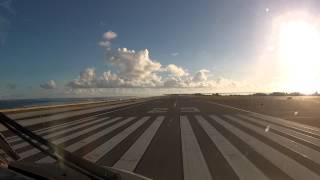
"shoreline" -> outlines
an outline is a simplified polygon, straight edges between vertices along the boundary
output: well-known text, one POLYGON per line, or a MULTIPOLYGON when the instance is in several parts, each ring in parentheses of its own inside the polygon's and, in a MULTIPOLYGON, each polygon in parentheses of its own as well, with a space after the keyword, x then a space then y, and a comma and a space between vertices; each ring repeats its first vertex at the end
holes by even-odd
POLYGON ((89 105, 99 104, 116 102, 121 101, 130 101, 136 98, 129 98, 131 99, 118 100, 120 99, 114 100, 101 100, 86 102, 80 102, 70 103, 51 105, 37 105, 29 107, 25 107, 13 108, 0 109, 0 112, 5 113, 21 113, 31 111, 38 111, 51 109, 62 108, 71 107, 75 107, 80 106, 78 107, 89 105))

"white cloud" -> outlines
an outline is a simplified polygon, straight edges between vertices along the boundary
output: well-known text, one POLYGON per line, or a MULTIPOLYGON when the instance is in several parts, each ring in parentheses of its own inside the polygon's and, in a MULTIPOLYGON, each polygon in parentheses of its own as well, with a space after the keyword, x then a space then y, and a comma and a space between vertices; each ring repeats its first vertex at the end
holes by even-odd
POLYGON ((111 42, 109 41, 100 41, 99 44, 100 46, 106 48, 111 46, 111 42))
POLYGON ((91 89, 120 88, 211 88, 216 89, 222 86, 224 89, 236 87, 236 83, 230 80, 221 78, 211 79, 212 75, 209 70, 204 69, 200 70, 193 75, 191 75, 184 69, 173 64, 169 64, 168 66, 164 67, 158 62, 150 58, 148 49, 136 52, 133 50, 129 50, 125 48, 121 48, 113 52, 109 52, 109 56, 107 58, 107 63, 113 65, 116 73, 111 72, 110 70, 102 73, 102 75, 98 77, 94 68, 88 68, 81 72, 78 78, 68 83, 67 86, 73 89, 91 89))
POLYGON ((107 62, 113 65, 118 68, 120 77, 130 80, 147 78, 154 73, 160 70, 161 66, 162 65, 158 62, 149 58, 149 52, 147 49, 136 52, 133 50, 129 50, 126 48, 119 48, 119 49, 107 57, 107 62))
POLYGON ((80 73, 80 76, 76 79, 73 80, 67 84, 68 87, 75 88, 95 88, 96 82, 96 72, 94 68, 88 68, 86 69, 80 73))
POLYGON ((157 88, 159 92, 163 89, 195 89, 199 88, 212 90, 227 89, 235 89, 235 87, 240 87, 235 81, 222 78, 215 78, 214 80, 210 71, 205 69, 198 70, 194 75, 189 74, 187 70, 174 64, 170 64, 166 66, 161 65, 159 62, 151 58, 148 50, 146 49, 138 51, 132 50, 125 48, 119 48, 115 50, 111 49, 111 42, 108 41, 117 37, 116 33, 110 31, 104 34, 103 39, 99 44, 106 49, 106 61, 109 65, 113 66, 112 71, 108 70, 104 72, 98 77, 94 68, 88 68, 81 72, 79 77, 68 83, 67 85, 73 92, 100 93, 100 90, 113 88, 122 89, 129 88, 140 89, 157 88))
POLYGON ((175 52, 171 53, 171 56, 178 56, 180 54, 178 52, 175 52))
POLYGON ((42 83, 41 85, 40 83, 40 87, 44 89, 49 89, 47 90, 52 89, 56 89, 57 87, 56 83, 54 82, 56 81, 51 80, 50 81, 42 83))
POLYGON ((116 38, 117 36, 118 35, 114 32, 112 31, 108 31, 104 33, 103 36, 104 39, 109 41, 116 38))
POLYGON ((104 48, 107 48, 109 51, 111 46, 111 41, 117 37, 118 36, 115 32, 111 31, 108 31, 104 33, 102 37, 102 39, 99 43, 99 47, 100 46, 104 48))
POLYGON ((78 78, 68 83, 67 87, 68 86, 72 88, 102 88, 125 87, 159 87, 162 82, 160 76, 156 73, 160 72, 161 67, 160 63, 150 59, 148 49, 136 52, 125 48, 120 48, 114 52, 110 52, 107 58, 107 63, 113 65, 117 71, 116 74, 109 71, 103 73, 101 77, 96 77, 95 69, 89 68, 82 72, 78 78))
POLYGON ((161 64, 154 60, 150 59, 149 55, 149 51, 147 49, 136 52, 134 50, 130 50, 126 48, 120 48, 115 51, 110 52, 107 58, 107 62, 113 66, 117 69, 117 75, 118 81, 122 86, 129 87, 154 87, 158 86, 161 81, 161 77, 157 74, 161 69, 161 64))
POLYGON ((171 74, 178 77, 184 76, 189 74, 181 67, 179 67, 174 64, 170 64, 166 67, 166 71, 171 74))
POLYGON ((164 80, 163 87, 164 88, 185 88, 190 87, 192 83, 191 82, 189 78, 188 77, 184 78, 175 77, 171 77, 164 80))
POLYGON ((209 80, 208 79, 208 78, 210 71, 206 69, 201 69, 203 70, 198 71, 193 78, 193 81, 197 82, 201 82, 209 80))

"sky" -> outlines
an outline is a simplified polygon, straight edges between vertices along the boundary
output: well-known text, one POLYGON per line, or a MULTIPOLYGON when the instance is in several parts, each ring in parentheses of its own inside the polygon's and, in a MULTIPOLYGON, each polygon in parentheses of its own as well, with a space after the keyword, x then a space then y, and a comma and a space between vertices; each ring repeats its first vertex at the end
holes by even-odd
POLYGON ((315 85, 319 74, 300 75, 310 71, 310 66, 300 66, 306 54, 311 54, 315 52, 308 63, 317 68, 317 41, 313 42, 318 36, 318 21, 320 2, 315 1, 281 0, 164 0, 159 1, 141 0, 119 0, 115 1, 99 0, 70 0, 66 1, 32 0, 0 0, 0 99, 50 97, 77 97, 127 95, 147 95, 182 92, 225 92, 298 91, 313 92, 320 89, 315 85), (296 50, 300 52, 303 47, 291 47, 291 44, 301 43, 313 44, 311 52, 304 52, 287 56, 289 51, 296 50), (279 39, 279 34, 285 28, 289 29, 284 34, 292 34, 294 41, 290 42, 291 36, 282 35, 279 39), (313 37, 304 36, 315 29, 313 37), (286 43, 280 44, 284 38, 286 43))

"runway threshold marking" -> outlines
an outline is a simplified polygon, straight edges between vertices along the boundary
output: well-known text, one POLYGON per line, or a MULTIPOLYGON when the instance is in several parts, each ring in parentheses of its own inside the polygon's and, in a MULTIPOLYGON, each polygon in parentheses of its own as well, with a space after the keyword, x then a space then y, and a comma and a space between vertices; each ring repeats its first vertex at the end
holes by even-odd
POLYGON ((122 142, 122 141, 136 130, 146 122, 150 117, 143 117, 143 118, 139 120, 135 123, 112 138, 99 146, 95 149, 89 153, 84 156, 83 158, 90 161, 95 163, 96 162, 99 160, 115 147, 117 145, 122 142))
POLYGON ((69 151, 72 152, 73 152, 81 148, 97 139, 104 136, 108 134, 114 130, 132 121, 136 117, 130 117, 110 127, 96 133, 71 145, 65 148, 69 151))
MULTIPOLYGON (((45 128, 39 129, 32 131, 38 135, 40 135, 61 129, 71 126, 72 126, 86 122, 91 120, 95 120, 92 116, 91 118, 81 119, 68 122, 62 123, 57 125, 51 126, 45 128)), ((12 136, 8 138, 6 138, 9 143, 13 143, 17 141, 22 140, 19 136, 12 136)), ((105 117, 105 119, 108 119, 110 117, 105 117)))
MULTIPOLYGON (((81 135, 88 133, 97 129, 104 126, 119 120, 122 117, 117 117, 100 124, 95 125, 81 131, 79 131, 75 133, 59 138, 51 142, 54 144, 59 144, 75 138, 81 135)), ((38 149, 34 148, 31 149, 20 154, 19 154, 23 160, 24 159, 40 152, 38 149)))
POLYGON ((276 124, 284 125, 284 126, 299 130, 305 132, 316 135, 320 137, 320 129, 316 127, 306 125, 290 121, 279 118, 266 115, 258 114, 251 114, 251 116, 265 120, 276 124))
POLYGON ((228 105, 218 103, 214 102, 208 102, 208 103, 236 110, 248 113, 252 116, 256 117, 272 122, 279 124, 285 125, 285 126, 300 130, 313 134, 320 136, 320 128, 315 127, 290 121, 280 118, 262 114, 239 108, 228 105))
POLYGON ((183 169, 184 179, 187 180, 195 180, 199 179, 204 180, 212 180, 212 177, 209 170, 201 150, 194 133, 187 117, 188 116, 180 116, 181 135, 182 149, 183 165, 183 169))
POLYGON ((269 126, 270 128, 280 132, 286 134, 290 136, 306 142, 314 145, 320 147, 320 139, 305 134, 288 128, 276 124, 272 124, 265 122, 267 121, 262 121, 262 120, 247 116, 242 114, 238 114, 237 116, 247 120, 251 122, 259 124, 266 127, 269 126))
MULTIPOLYGON (((79 141, 65 147, 65 151, 66 150, 70 152, 74 152, 96 140, 108 134, 114 130, 132 121, 136 117, 130 117, 117 123, 109 127, 95 133, 79 141)), ((52 162, 51 158, 48 156, 46 157, 41 159, 35 162, 38 163, 47 163, 52 162)))
POLYGON ((320 152, 317 151, 302 144, 297 143, 287 138, 274 133, 270 131, 266 132, 265 132, 264 128, 261 128, 253 125, 238 118, 233 117, 229 115, 224 116, 232 121, 236 122, 249 129, 250 129, 258 134, 259 134, 279 144, 280 145, 285 147, 305 158, 315 162, 320 165, 320 152))
MULTIPOLYGON (((49 116, 45 118, 37 118, 26 120, 19 122, 19 124, 26 127, 27 126, 44 123, 47 123, 53 121, 59 120, 61 119, 74 117, 79 115, 83 115, 87 113, 93 113, 101 111, 106 111, 108 112, 98 113, 100 114, 91 115, 85 118, 95 117, 103 115, 110 114, 115 112, 122 111, 128 109, 135 108, 138 106, 140 106, 145 103, 149 101, 150 100, 146 100, 146 101, 130 103, 126 104, 118 104, 107 107, 102 107, 90 109, 82 110, 81 111, 67 112, 55 114, 51 116, 49 116)), ((7 128, 1 125, 0 126, 0 132, 3 131, 7 130, 7 128)))
POLYGON ((287 175, 296 180, 306 179, 311 180, 316 180, 320 179, 320 177, 312 171, 302 165, 296 161, 290 158, 286 155, 273 148, 257 139, 242 131, 233 125, 230 124, 224 120, 215 115, 211 115, 210 117, 222 126, 234 134, 239 138, 250 146, 258 153, 264 157, 277 167, 287 174, 287 175))
POLYGON ((156 119, 140 137, 135 142, 126 152, 115 164, 113 167, 130 171, 134 171, 137 165, 145 152, 149 146, 152 140, 162 123, 164 119, 164 116, 160 116, 156 118, 156 119))
MULTIPOLYGON (((103 119, 98 119, 88 122, 75 126, 72 127, 67 129, 64 129, 60 131, 45 135, 46 136, 41 136, 44 138, 48 139, 71 131, 77 130, 92 124, 107 120, 108 119, 101 118, 103 119)), ((22 142, 18 144, 12 146, 12 148, 16 150, 29 145, 29 143, 27 142, 22 142)))
POLYGON ((201 116, 198 115, 194 117, 198 120, 198 121, 201 126, 207 134, 211 140, 222 154, 239 178, 241 180, 266 180, 268 179, 263 172, 259 169, 250 161, 235 147, 222 135, 209 123, 201 116))

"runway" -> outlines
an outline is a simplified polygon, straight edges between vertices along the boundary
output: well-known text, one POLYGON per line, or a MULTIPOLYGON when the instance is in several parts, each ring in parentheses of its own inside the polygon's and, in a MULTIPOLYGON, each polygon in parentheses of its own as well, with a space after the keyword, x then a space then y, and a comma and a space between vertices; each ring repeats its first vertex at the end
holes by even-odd
MULTIPOLYGON (((214 180, 218 179, 227 180, 239 179, 244 180, 264 180, 269 179, 276 180, 301 179, 320 180, 320 128, 262 114, 255 113, 247 110, 207 100, 194 96, 176 96, 159 97, 124 105, 117 105, 113 108, 101 106, 88 109, 83 108, 60 111, 55 111, 52 115, 44 116, 39 112, 28 117, 18 116, 17 121, 43 137, 73 153, 87 160, 103 166, 108 166, 127 170, 158 180, 214 180)), ((39 163, 55 163, 55 160, 48 157, 17 137, 7 134, 8 141, 21 157, 23 161, 39 163)))

